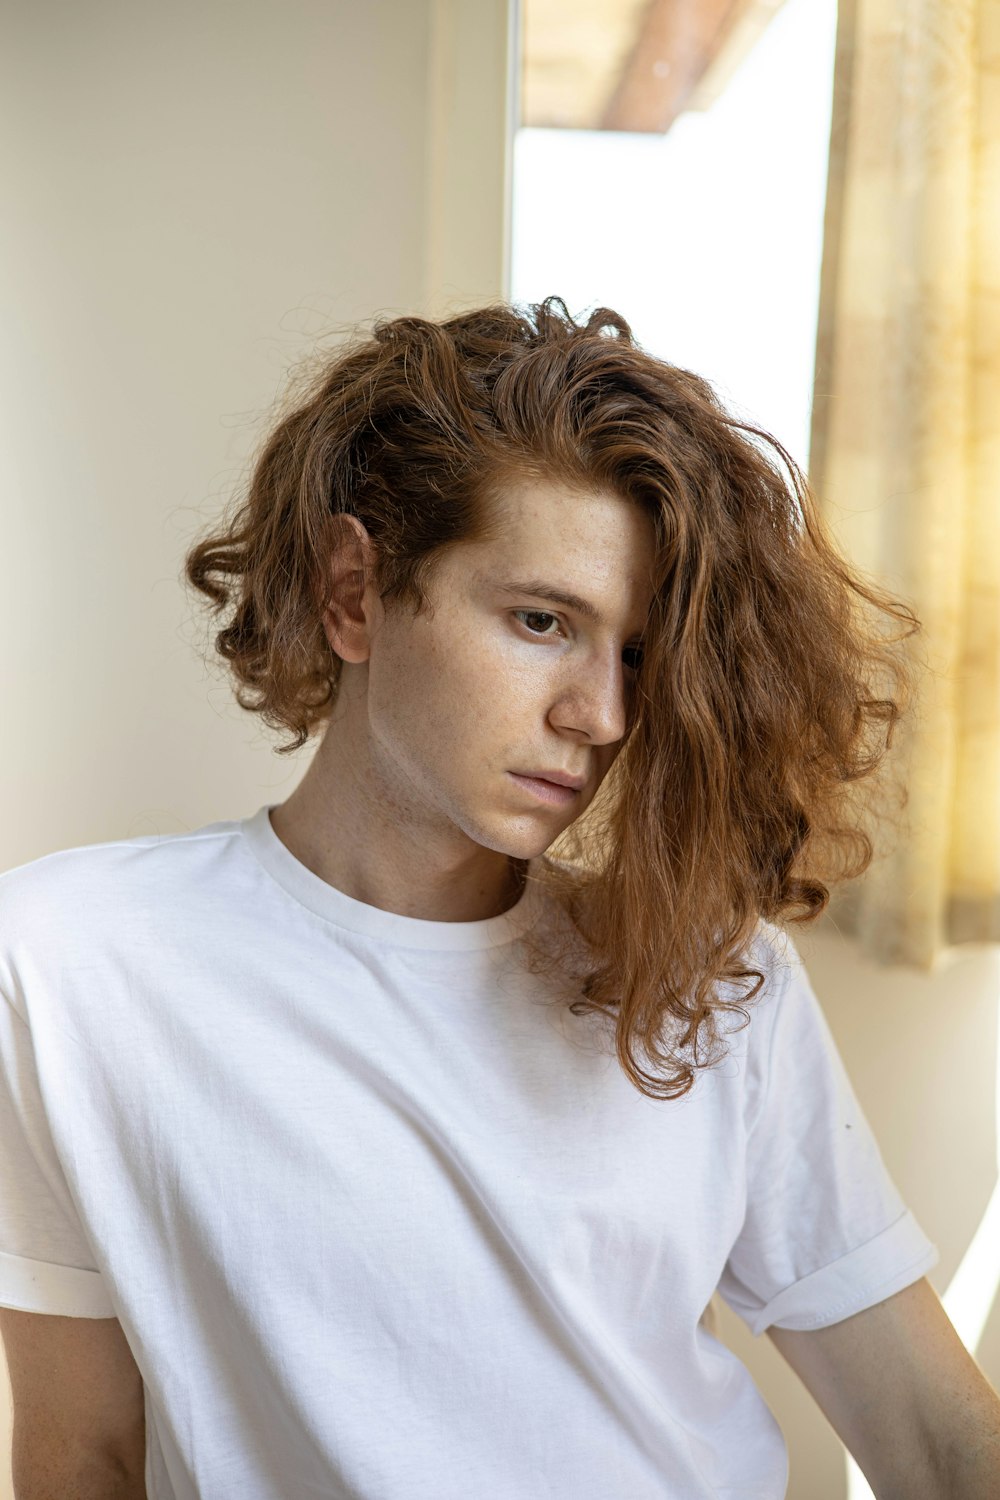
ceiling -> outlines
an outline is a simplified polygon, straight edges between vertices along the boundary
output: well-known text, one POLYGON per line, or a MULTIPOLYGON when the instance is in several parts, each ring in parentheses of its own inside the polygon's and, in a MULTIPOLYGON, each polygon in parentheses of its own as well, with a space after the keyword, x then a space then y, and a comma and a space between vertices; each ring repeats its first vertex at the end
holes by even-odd
POLYGON ((707 108, 721 92, 785 0, 521 0, 521 125, 539 127, 665 133, 683 110, 707 108))

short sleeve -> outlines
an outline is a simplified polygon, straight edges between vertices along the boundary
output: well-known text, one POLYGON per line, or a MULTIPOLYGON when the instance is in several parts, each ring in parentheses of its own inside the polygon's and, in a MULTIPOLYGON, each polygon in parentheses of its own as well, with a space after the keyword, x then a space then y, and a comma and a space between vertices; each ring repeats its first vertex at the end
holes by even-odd
POLYGON ((791 940, 780 934, 777 941, 787 945, 770 1008, 770 1035, 763 1034, 768 1057, 762 1101, 747 1138, 747 1213, 718 1284, 719 1294, 756 1336, 772 1325, 802 1331, 832 1324, 876 1304, 919 1279, 939 1261, 939 1253, 908 1210, 886 1168, 801 959, 791 940))
POLYGON ((74 1207, 46 1119, 29 1025, 5 994, 0 991, 0 1306, 58 1315, 96 1318, 115 1316, 115 1310, 74 1207))

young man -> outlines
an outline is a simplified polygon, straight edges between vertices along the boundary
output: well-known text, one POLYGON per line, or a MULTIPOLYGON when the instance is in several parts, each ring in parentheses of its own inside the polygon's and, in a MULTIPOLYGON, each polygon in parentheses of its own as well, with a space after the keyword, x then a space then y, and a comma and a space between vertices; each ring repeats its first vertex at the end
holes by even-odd
POLYGON ((856 581, 825 539, 795 466, 792 483, 695 376, 650 357, 607 309, 579 325, 552 299, 526 310, 497 305, 445 321, 388 320, 341 351, 265 445, 241 510, 189 553, 187 577, 230 617, 216 639, 244 704, 300 744, 322 727, 317 755, 286 802, 179 836, 138 838, 55 853, 0 877, 0 1318, 15 1392, 14 1463, 18 1500, 60 1495, 189 1500, 697 1500, 784 1496, 788 1461, 780 1430, 745 1368, 712 1334, 705 1314, 715 1291, 796 1368, 881 1495, 983 1500, 1000 1485, 1000 1404, 925 1280, 938 1256, 891 1183, 783 920, 818 915, 851 818, 843 787, 878 768, 871 723, 903 712, 907 670, 850 596, 914 625, 906 608, 856 581), (872 689, 892 667, 897 696, 872 689))

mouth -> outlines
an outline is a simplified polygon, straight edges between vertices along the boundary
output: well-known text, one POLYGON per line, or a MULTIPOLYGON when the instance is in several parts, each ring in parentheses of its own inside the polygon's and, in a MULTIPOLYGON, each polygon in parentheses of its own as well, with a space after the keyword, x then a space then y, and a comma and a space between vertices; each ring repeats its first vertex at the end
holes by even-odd
POLYGON ((521 775, 517 773, 508 772, 512 779, 529 794, 550 805, 559 806, 568 806, 579 798, 581 788, 559 784, 540 777, 521 775))

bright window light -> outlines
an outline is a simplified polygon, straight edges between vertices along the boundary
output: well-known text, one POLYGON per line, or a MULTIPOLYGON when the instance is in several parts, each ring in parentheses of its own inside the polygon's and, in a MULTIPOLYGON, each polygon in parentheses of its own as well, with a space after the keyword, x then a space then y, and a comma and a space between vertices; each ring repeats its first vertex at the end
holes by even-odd
POLYGON ((515 136, 512 220, 512 298, 520 303, 561 295, 574 315, 603 304, 619 310, 648 351, 708 378, 730 410, 773 433, 804 468, 807 461, 836 30, 836 0, 788 0, 709 110, 683 113, 664 136, 635 133, 523 128, 515 136))

